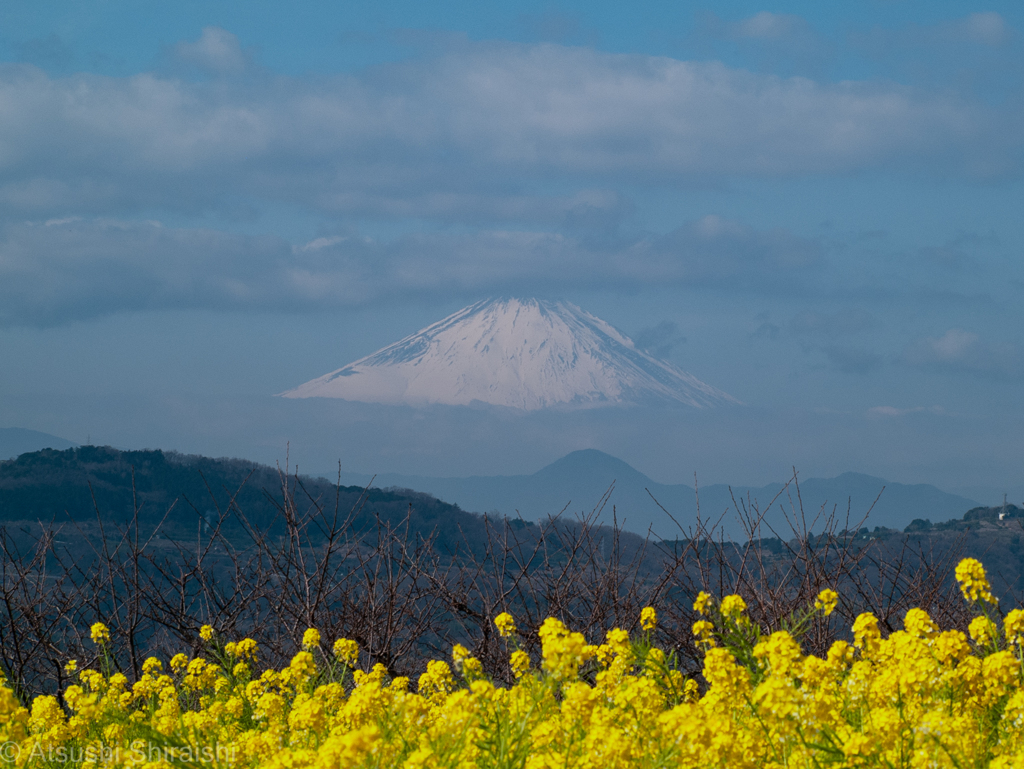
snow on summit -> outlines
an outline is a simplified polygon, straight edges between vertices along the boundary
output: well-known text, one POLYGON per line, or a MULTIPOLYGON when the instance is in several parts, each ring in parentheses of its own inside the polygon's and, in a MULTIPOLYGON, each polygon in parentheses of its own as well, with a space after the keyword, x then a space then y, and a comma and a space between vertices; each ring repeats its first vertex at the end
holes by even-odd
POLYGON ((670 364, 637 349, 633 341, 602 320, 569 303, 526 299, 502 299, 481 301, 368 356, 281 394, 289 398, 325 397, 384 404, 424 405, 433 404, 466 405, 477 402, 529 411, 551 407, 582 407, 674 403, 700 408, 738 401, 670 364))

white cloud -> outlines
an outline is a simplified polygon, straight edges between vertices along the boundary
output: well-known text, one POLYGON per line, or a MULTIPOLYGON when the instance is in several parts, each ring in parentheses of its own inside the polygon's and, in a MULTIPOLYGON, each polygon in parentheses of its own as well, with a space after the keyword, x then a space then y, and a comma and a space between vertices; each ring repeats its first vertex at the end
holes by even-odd
POLYGON ((634 272, 642 271, 659 276, 663 279, 690 283, 725 282, 738 286, 752 283, 776 288, 794 280, 794 276, 815 268, 823 260, 823 248, 818 242, 799 237, 785 229, 758 230, 735 221, 712 215, 707 215, 660 237, 642 241, 630 247, 630 254, 636 259, 634 272))
POLYGON ((1011 30, 1001 15, 996 12, 977 12, 970 15, 955 25, 954 29, 961 32, 968 39, 974 42, 992 46, 999 46, 1008 41, 1011 35, 1011 30))
POLYGON ((310 251, 315 251, 324 248, 337 245, 346 242, 350 238, 343 236, 333 236, 331 237, 318 237, 300 246, 295 247, 293 250, 297 252, 310 251))
POLYGON ((878 27, 872 30, 871 37, 880 43, 885 41, 918 47, 934 49, 943 46, 961 43, 978 44, 993 47, 998 47, 1008 42, 1012 35, 1012 29, 997 11, 973 12, 965 17, 944 20, 931 24, 909 24, 903 28, 889 29, 878 27))
POLYGON ((40 225, 25 224, 7 226, 0 237, 0 325, 23 324, 49 325, 128 310, 192 307, 212 307, 227 309, 264 305, 268 309, 291 306, 299 298, 288 284, 290 248, 275 237, 246 237, 203 229, 185 230, 164 227, 154 222, 91 221, 72 219, 40 225))
POLYGON ((733 25, 731 31, 735 37, 762 39, 777 39, 786 37, 796 30, 804 27, 806 23, 801 17, 788 14, 777 14, 766 11, 762 11, 733 25))
POLYGON ((645 327, 633 335, 633 340, 637 348, 643 350, 661 359, 667 359, 674 348, 681 344, 686 343, 687 339, 680 331, 677 324, 673 321, 664 320, 653 326, 645 327))
POLYGON ((212 74, 236 74, 245 70, 248 64, 248 58, 242 49, 238 39, 235 35, 219 27, 210 26, 203 29, 199 40, 192 42, 181 41, 173 46, 172 51, 175 57, 181 61, 195 66, 212 74))
MULTIPOLYGON (((147 74, 124 78, 78 75, 55 79, 30 66, 0 65, 0 202, 9 215, 45 218, 72 215, 123 215, 124 211, 154 209, 195 211, 287 202, 338 215, 419 216, 454 221, 551 221, 552 207, 532 190, 550 180, 607 198, 576 202, 602 210, 622 205, 611 188, 631 183, 672 183, 711 176, 778 176, 843 173, 875 168, 897 171, 1003 175, 1019 172, 1020 132, 1005 130, 1011 119, 996 108, 881 83, 826 83, 751 73, 720 64, 606 53, 563 45, 472 44, 429 58, 331 78, 273 78, 194 83, 147 74)), ((243 65, 237 40, 222 30, 207 29, 198 42, 183 44, 179 54, 222 72, 243 65)), ((576 191, 565 194, 561 215, 572 209, 576 191)))
POLYGON ((890 406, 878 406, 867 409, 866 415, 873 418, 896 418, 917 413, 929 413, 939 415, 945 414, 945 410, 939 406, 926 407, 922 406, 907 408, 898 408, 890 406))
POLYGON ((904 349, 902 359, 912 366, 960 371, 1002 378, 1020 376, 1024 371, 1024 353, 1018 345, 1007 343, 991 343, 982 339, 978 334, 958 328, 951 328, 939 337, 928 337, 917 340, 904 349))
MULTIPOLYGON (((877 25, 868 30, 852 32, 849 37, 849 45, 879 62, 895 63, 899 79, 904 82, 930 81, 934 89, 955 88, 963 84, 964 75, 969 78, 966 82, 975 81, 972 91, 983 94, 988 88, 975 80, 1000 81, 1013 72, 1019 76, 1019 51, 1008 45, 1016 37, 1016 32, 998 12, 987 11, 929 24, 911 23, 894 28, 877 25), (999 49, 1004 49, 1005 57, 998 57, 999 49)), ((1017 83, 1020 77, 1012 77, 1006 82, 1017 83)))
POLYGON ((872 351, 858 347, 835 345, 825 345, 822 349, 830 365, 843 373, 856 374, 866 374, 879 368, 884 362, 882 356, 872 351))
POLYGON ((923 359, 929 362, 946 363, 953 363, 961 360, 980 344, 980 337, 976 334, 959 329, 950 329, 942 337, 925 340, 922 347, 923 359))
POLYGON ((800 335, 808 334, 821 335, 832 338, 863 332, 875 326, 875 318, 863 308, 856 307, 842 309, 835 312, 802 311, 793 317, 789 324, 790 331, 795 334, 800 335))
POLYGON ((780 230, 764 232, 723 220, 693 222, 662 238, 647 238, 596 245, 588 239, 548 232, 493 230, 471 233, 418 233, 383 242, 357 234, 323 236, 295 247, 274 236, 253 237, 204 229, 180 229, 155 223, 71 218, 64 221, 8 225, 0 231, 0 325, 48 325, 131 310, 176 308, 241 309, 260 312, 311 310, 417 297, 464 295, 468 299, 500 291, 546 292, 585 287, 635 289, 651 286, 725 284, 750 291, 768 291, 798 281, 807 256, 816 254, 817 245, 780 230))

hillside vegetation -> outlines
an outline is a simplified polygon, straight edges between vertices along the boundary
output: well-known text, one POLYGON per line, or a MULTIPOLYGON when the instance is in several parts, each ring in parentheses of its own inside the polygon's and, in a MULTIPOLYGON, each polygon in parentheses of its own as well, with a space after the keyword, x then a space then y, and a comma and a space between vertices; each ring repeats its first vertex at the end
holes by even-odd
POLYGON ((144 531, 169 539, 183 539, 206 533, 216 520, 226 536, 242 543, 254 528, 272 537, 285 531, 284 499, 297 488, 307 504, 344 511, 351 531, 363 534, 382 524, 407 523, 411 534, 436 536, 442 541, 461 539, 460 532, 480 529, 482 518, 423 494, 407 490, 388 490, 334 485, 325 479, 291 475, 270 467, 238 459, 216 459, 157 450, 121 451, 108 447, 87 446, 60 451, 48 449, 0 462, 0 522, 33 522, 78 527, 102 522, 123 524, 136 519, 144 531))

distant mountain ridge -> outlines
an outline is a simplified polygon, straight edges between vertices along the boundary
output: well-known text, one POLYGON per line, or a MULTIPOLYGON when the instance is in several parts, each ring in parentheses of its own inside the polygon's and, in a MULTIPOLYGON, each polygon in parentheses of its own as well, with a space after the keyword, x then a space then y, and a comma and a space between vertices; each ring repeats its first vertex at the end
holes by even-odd
POLYGON ((738 402, 729 395, 635 346, 634 342, 606 322, 569 303, 527 299, 497 299, 475 303, 426 328, 372 354, 281 394, 288 398, 324 397, 376 403, 420 406, 429 404, 464 405, 479 403, 527 411, 553 407, 569 408, 656 403, 702 408, 738 402))
MULTIPOLYGON (((668 538, 683 536, 673 517, 685 530, 696 521, 698 494, 689 484, 658 484, 623 461, 595 449, 575 451, 530 475, 453 478, 437 478, 392 474, 380 474, 373 482, 375 486, 408 488, 424 492, 468 510, 516 516, 517 512, 526 520, 538 520, 566 509, 568 515, 591 513, 613 481, 616 485, 598 520, 610 525, 613 515, 626 530, 668 538), (671 518, 659 508, 659 504, 671 514, 671 518)), ((945 520, 961 516, 978 503, 927 484, 906 485, 850 471, 831 479, 813 478, 799 481, 799 500, 795 486, 791 486, 769 511, 765 521, 784 538, 791 533, 785 517, 799 507, 800 500, 809 525, 824 505, 829 513, 834 509, 844 521, 849 508, 849 526, 859 525, 874 502, 874 507, 863 525, 903 529, 916 519, 945 520)), ((755 501, 761 511, 786 487, 782 482, 759 487, 712 485, 699 487, 700 514, 704 520, 719 521, 726 536, 743 538, 744 532, 734 512, 733 500, 755 501)), ((342 476, 344 483, 367 484, 371 476, 348 473, 342 476)), ((766 528, 761 535, 773 536, 766 528)))
POLYGON ((62 438, 42 432, 21 428, 0 428, 0 460, 9 459, 16 457, 24 453, 32 452, 47 448, 62 450, 75 447, 77 444, 62 438))
MULTIPOLYGON (((243 480, 248 478, 236 501, 255 524, 268 525, 278 516, 271 496, 282 481, 277 470, 245 460, 214 459, 153 451, 120 451, 107 447, 86 446, 61 451, 50 449, 24 453, 16 460, 0 461, 0 521, 92 519, 94 498, 104 516, 129 519, 136 500, 144 506, 144 517, 155 523, 179 496, 179 510, 167 524, 173 529, 194 527, 197 515, 206 516, 227 503, 243 480)), ((614 520, 625 530, 670 539, 684 537, 697 516, 696 493, 689 485, 658 484, 617 458, 593 449, 573 452, 530 475, 458 478, 436 478, 389 474, 377 476, 358 525, 372 528, 379 513, 394 521, 415 509, 413 528, 426 534, 435 530, 454 543, 468 529, 480 530, 483 519, 474 513, 493 513, 535 522, 565 510, 569 519, 594 510, 614 480, 615 486, 596 522, 607 525, 614 520), (681 530, 657 504, 671 512, 681 530)), ((930 485, 905 485, 855 473, 846 473, 835 478, 802 480, 799 490, 808 524, 824 503, 837 506, 841 519, 850 505, 849 526, 926 529, 925 518, 934 523, 961 518, 973 508, 977 518, 998 517, 988 507, 981 511, 973 500, 946 493, 930 485), (860 521, 885 485, 885 490, 865 524, 860 521)), ((733 498, 756 501, 762 511, 784 487, 779 483, 756 488, 713 485, 699 489, 701 514, 705 520, 721 521, 725 538, 745 540, 745 533, 730 512, 733 498)), ((370 482, 370 476, 342 472, 340 490, 333 479, 304 478, 302 487, 316 498, 339 501, 346 511, 370 482)), ((765 528, 760 536, 789 538, 792 533, 777 502, 766 517, 775 533, 765 528)), ((781 500, 790 513, 797 494, 792 488, 781 500)))

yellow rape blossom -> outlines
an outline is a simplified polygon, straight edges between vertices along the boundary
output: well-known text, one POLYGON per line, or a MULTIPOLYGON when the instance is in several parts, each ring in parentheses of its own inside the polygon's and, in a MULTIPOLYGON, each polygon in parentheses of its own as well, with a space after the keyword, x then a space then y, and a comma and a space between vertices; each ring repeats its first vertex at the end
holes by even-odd
POLYGON ((521 678, 530 669, 531 661, 529 656, 525 651, 517 650, 511 654, 510 661, 511 667, 516 678, 521 678))
POLYGON ((980 645, 985 646, 992 644, 996 637, 997 629, 994 623, 987 616, 977 616, 969 623, 969 634, 974 641, 980 645))
POLYGON ((579 666, 595 656, 598 647, 587 645, 582 634, 569 631, 559 619, 549 617, 544 622, 538 632, 542 645, 543 664, 546 670, 559 680, 571 678, 576 676, 579 666))
POLYGON ((713 634, 714 628, 714 624, 707 620, 699 620, 693 624, 692 633, 696 636, 698 644, 711 645, 715 644, 713 634))
POLYGON ((1007 642, 1013 644, 1020 645, 1024 639, 1024 610, 1018 609, 1012 609, 1006 616, 1004 620, 1004 629, 1007 642))
POLYGON ((747 606, 742 596, 735 595, 729 595, 721 600, 720 609, 723 615, 736 619, 746 611, 747 606))
POLYGON ((319 647, 321 638, 319 631, 314 628, 309 628, 303 633, 302 645, 305 650, 311 650, 319 647))
POLYGON ((656 628, 657 622, 657 615, 655 610, 653 607, 647 606, 641 610, 640 620, 642 629, 646 631, 652 631, 656 628))
POLYGON ((499 634, 503 637, 507 638, 513 635, 516 631, 516 626, 513 618, 508 612, 502 612, 494 618, 494 623, 498 630, 499 634))
MULTIPOLYGON (((62 693, 39 695, 23 706, 7 683, 0 681, 0 744, 20 769, 68 766, 146 769, 183 765, 241 769, 418 768, 618 769, 730 767, 738 769, 834 766, 838 769, 962 767, 1024 769, 1024 684, 1020 648, 1024 641, 1024 610, 974 618, 968 632, 942 628, 920 607, 907 611, 902 628, 883 635, 877 618, 867 612, 855 618, 850 640, 838 640, 820 657, 801 647, 798 632, 755 627, 740 595, 717 601, 702 593, 696 603, 697 666, 677 662, 683 650, 652 647, 649 636, 608 628, 599 648, 556 618, 548 618, 538 630, 542 659, 532 670, 529 654, 516 645, 508 660, 513 677, 508 685, 489 680, 465 644, 452 647, 452 661, 428 661, 415 688, 377 663, 369 672, 353 669, 351 682, 317 674, 319 636, 298 638, 289 664, 281 670, 257 668, 255 640, 225 643, 226 658, 173 656, 167 666, 157 656, 144 660, 139 677, 65 665, 73 681, 62 693), (59 752, 89 748, 121 751, 116 755, 75 758, 59 752), (141 754, 130 752, 141 734, 150 744, 141 754), (742 620, 747 641, 737 641, 736 621, 742 620)), ((987 601, 984 572, 969 564, 958 575, 969 602, 987 601)), ((353 640, 337 639, 333 658, 354 669, 359 649, 353 640)), ((834 610, 839 595, 824 590, 798 618, 834 610)), ((516 632, 510 615, 498 615, 494 624, 505 638, 516 632)), ((657 616, 645 608, 639 623, 645 632, 656 628, 657 616)), ((111 643, 109 633, 96 633, 98 645, 111 643)))
POLYGON ((91 626, 90 635, 93 642, 98 645, 103 645, 110 642, 110 633, 108 628, 104 623, 98 622, 91 626))
POLYGON ((454 680, 450 668, 446 662, 437 660, 428 662, 426 672, 419 677, 418 688, 420 693, 436 702, 444 699, 449 691, 454 688, 454 680))
POLYGON ((712 597, 707 592, 701 591, 698 595, 693 605, 693 610, 705 616, 708 612, 712 603, 712 597))
POLYGON ((965 558, 960 561, 955 570, 955 576, 960 586, 963 596, 971 602, 982 601, 995 604, 996 600, 991 593, 991 588, 982 564, 978 560, 971 558, 965 558))
POLYGON ((854 637, 854 645, 862 650, 865 655, 871 655, 877 647, 881 639, 877 618, 872 613, 862 613, 856 618, 852 629, 854 637))
POLYGON ((235 653, 239 658, 255 661, 258 653, 258 644, 254 639, 248 638, 244 638, 235 645, 235 653))
POLYGON ((927 613, 923 609, 917 608, 912 608, 907 613, 904 620, 904 627, 906 632, 919 638, 928 638, 933 636, 939 631, 927 613))
POLYGON ((348 639, 340 638, 335 641, 333 651, 336 657, 350 667, 354 667, 358 659, 358 645, 356 641, 348 639))
POLYGON ((825 616, 830 616, 837 606, 839 597, 837 592, 831 589, 825 589, 820 592, 815 601, 815 609, 823 612, 825 616))

